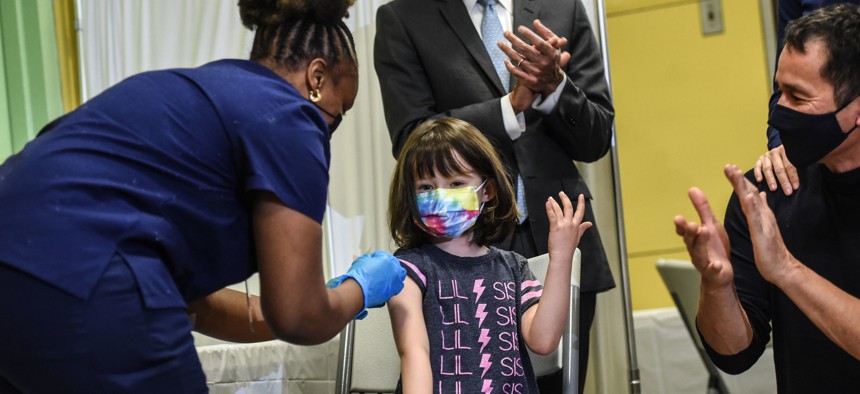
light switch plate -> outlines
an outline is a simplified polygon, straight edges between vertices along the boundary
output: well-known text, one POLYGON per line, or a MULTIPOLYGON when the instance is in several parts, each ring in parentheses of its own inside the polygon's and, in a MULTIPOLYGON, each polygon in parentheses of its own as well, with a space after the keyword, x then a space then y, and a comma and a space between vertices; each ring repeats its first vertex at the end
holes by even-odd
POLYGON ((700 0, 700 17, 702 24, 702 31, 703 35, 708 35, 723 33, 723 18, 721 4, 721 0, 700 0))

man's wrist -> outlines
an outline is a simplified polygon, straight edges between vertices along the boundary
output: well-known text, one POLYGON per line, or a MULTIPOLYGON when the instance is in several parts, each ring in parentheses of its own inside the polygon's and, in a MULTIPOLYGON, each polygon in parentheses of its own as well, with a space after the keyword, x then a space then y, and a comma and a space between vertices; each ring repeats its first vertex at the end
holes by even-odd
POLYGON ((781 289, 796 287, 801 282, 807 280, 805 277, 806 267, 792 256, 790 253, 786 252, 786 257, 783 258, 784 263, 782 263, 784 267, 780 271, 772 280, 773 284, 781 289))
POLYGON ((701 279, 700 290, 701 296, 706 297, 721 297, 726 295, 735 293, 735 288, 733 279, 726 282, 721 283, 714 280, 710 280, 704 277, 704 274, 701 279))
POLYGON ((508 97, 510 101, 512 108, 517 115, 522 112, 529 107, 532 103, 521 103, 518 101, 523 101, 518 96, 515 91, 509 94, 508 97))
POLYGON ((565 79, 565 74, 560 68, 556 68, 556 78, 548 82, 546 87, 541 93, 542 96, 546 97, 552 94, 557 90, 559 86, 565 79))

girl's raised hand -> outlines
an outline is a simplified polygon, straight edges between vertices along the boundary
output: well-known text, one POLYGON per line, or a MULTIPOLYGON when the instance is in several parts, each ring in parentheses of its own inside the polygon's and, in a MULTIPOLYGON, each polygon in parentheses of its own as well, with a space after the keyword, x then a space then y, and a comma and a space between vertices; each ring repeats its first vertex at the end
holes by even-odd
POLYGON ((582 222, 584 216, 585 202, 583 194, 579 194, 576 208, 575 211, 570 200, 564 192, 559 192, 559 198, 563 206, 561 206, 551 197, 546 201, 546 209, 550 227, 548 242, 548 251, 551 259, 554 257, 568 261, 572 261, 573 255, 583 233, 592 226, 592 222, 582 222))

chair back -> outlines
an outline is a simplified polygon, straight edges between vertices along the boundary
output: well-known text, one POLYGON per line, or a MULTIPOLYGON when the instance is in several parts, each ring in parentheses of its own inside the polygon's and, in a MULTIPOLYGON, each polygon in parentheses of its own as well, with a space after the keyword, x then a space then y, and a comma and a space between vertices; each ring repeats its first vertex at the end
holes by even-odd
MULTIPOLYGON (((579 299, 581 264, 581 250, 576 249, 572 263, 571 276, 571 289, 570 302, 571 308, 565 333, 558 348, 550 354, 545 356, 538 355, 528 350, 531 362, 536 376, 541 377, 563 370, 563 393, 575 393, 578 387, 578 370, 579 356, 578 352, 579 324, 579 299)), ((549 254, 544 254, 529 259, 528 264, 535 277, 543 283, 545 280, 549 262, 549 254)))
POLYGON ((368 309, 368 315, 362 320, 354 320, 341 332, 338 369, 336 380, 336 394, 347 394, 355 392, 390 393, 395 391, 400 374, 400 359, 397 351, 391 326, 389 313, 387 307, 368 309))
POLYGON ((729 394, 729 391, 718 369, 711 361, 707 354, 696 329, 696 322, 700 293, 700 274, 690 261, 659 259, 657 263, 657 268, 676 305, 682 320, 697 349, 709 375, 709 393, 729 394))

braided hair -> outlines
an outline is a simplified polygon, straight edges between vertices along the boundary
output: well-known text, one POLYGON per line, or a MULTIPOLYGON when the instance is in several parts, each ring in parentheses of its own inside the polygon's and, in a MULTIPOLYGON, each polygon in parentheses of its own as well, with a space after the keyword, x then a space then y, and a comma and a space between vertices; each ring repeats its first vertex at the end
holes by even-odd
POLYGON ((353 37, 343 20, 348 15, 347 10, 356 0, 239 0, 238 4, 243 25, 249 29, 256 32, 250 59, 256 61, 268 60, 289 72, 295 71, 305 66, 314 58, 321 58, 333 66, 350 65, 357 68, 357 62, 353 37))

